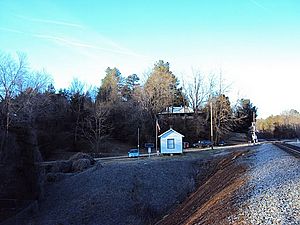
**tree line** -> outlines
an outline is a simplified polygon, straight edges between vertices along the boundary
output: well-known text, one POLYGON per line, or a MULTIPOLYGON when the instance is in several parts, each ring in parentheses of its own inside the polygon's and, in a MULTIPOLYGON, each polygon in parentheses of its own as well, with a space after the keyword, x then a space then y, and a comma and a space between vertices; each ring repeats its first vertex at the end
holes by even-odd
POLYGON ((16 137, 16 130, 30 130, 43 156, 47 157, 52 152, 58 149, 63 149, 69 151, 111 152, 110 142, 115 141, 133 146, 137 145, 137 130, 140 129, 140 143, 155 141, 155 122, 157 118, 163 131, 172 127, 185 135, 187 141, 192 142, 202 139, 208 139, 210 135, 209 131, 210 123, 210 105, 212 103, 214 139, 215 143, 226 138, 232 132, 238 132, 247 133, 253 119, 253 115, 257 115, 257 108, 247 99, 239 99, 236 104, 232 104, 227 94, 226 86, 220 74, 206 75, 198 71, 194 71, 192 79, 180 82, 177 76, 171 71, 170 64, 162 60, 157 61, 149 73, 144 77, 145 81, 141 82, 139 75, 135 74, 125 76, 116 68, 107 67, 104 77, 99 85, 94 87, 89 87, 81 80, 74 78, 68 88, 56 90, 51 77, 45 70, 37 71, 30 69, 28 61, 24 54, 19 54, 15 57, 9 54, 1 53, 0 58, 0 134, 1 140, 0 147, 1 153, 16 137), (172 113, 172 107, 192 107, 193 112, 179 116, 172 113))
POLYGON ((296 110, 292 109, 290 110, 282 112, 280 115, 272 115, 268 117, 265 119, 259 119, 257 122, 257 128, 259 132, 259 136, 262 138, 274 138, 278 139, 287 138, 287 139, 294 138, 299 138, 300 136, 300 113, 296 110))

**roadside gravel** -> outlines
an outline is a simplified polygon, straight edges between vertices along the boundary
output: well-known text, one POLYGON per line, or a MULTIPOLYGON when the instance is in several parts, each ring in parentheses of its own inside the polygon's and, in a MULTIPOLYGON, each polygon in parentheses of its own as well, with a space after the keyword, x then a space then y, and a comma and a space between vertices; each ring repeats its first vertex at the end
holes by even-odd
POLYGON ((240 209, 238 213, 228 218, 230 224, 286 224, 291 225, 296 224, 300 224, 300 160, 289 154, 270 144, 264 144, 259 147, 255 154, 251 157, 250 162, 253 165, 246 175, 248 180, 244 190, 245 195, 239 198, 240 209))

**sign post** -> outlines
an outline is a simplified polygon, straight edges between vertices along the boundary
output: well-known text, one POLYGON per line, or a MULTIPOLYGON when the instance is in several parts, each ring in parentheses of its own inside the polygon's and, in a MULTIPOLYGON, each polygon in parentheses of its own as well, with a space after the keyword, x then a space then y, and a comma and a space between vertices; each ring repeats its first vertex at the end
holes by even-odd
POLYGON ((149 149, 148 150, 148 156, 150 159, 151 149, 154 148, 154 143, 145 143, 145 148, 149 149))
POLYGON ((213 111, 212 106, 212 102, 210 102, 210 120, 211 134, 211 149, 213 149, 214 142, 213 138, 214 140, 213 135, 213 119, 212 115, 213 111))
POLYGON ((137 145, 138 149, 138 151, 140 146, 139 141, 139 135, 140 137, 139 130, 139 126, 137 131, 138 133, 138 140, 136 141, 138 141, 137 145))

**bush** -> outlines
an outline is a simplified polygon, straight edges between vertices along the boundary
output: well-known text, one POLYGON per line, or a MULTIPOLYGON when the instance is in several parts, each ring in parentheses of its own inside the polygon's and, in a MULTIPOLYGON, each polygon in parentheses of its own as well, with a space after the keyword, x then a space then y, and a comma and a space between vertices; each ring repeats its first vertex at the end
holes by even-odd
POLYGON ((54 161, 56 162, 51 163, 51 165, 46 165, 45 168, 45 172, 50 174, 48 178, 47 176, 47 180, 56 180, 56 178, 53 178, 54 174, 57 173, 67 173, 83 171, 92 165, 96 162, 93 157, 87 154, 83 153, 77 153, 74 155, 68 160, 54 161))
POLYGON ((78 153, 77 153, 69 158, 70 161, 74 162, 80 159, 85 159, 89 160, 89 161, 91 165, 95 164, 96 161, 94 159, 91 155, 84 153, 80 152, 78 153))
POLYGON ((79 159, 75 161, 73 161, 72 167, 72 171, 75 172, 80 172, 88 168, 89 166, 90 168, 91 163, 89 159, 81 158, 83 159, 79 159))
POLYGON ((59 173, 59 172, 63 173, 67 173, 71 172, 72 166, 72 162, 70 161, 58 161, 54 163, 51 167, 50 172, 55 173, 59 173))

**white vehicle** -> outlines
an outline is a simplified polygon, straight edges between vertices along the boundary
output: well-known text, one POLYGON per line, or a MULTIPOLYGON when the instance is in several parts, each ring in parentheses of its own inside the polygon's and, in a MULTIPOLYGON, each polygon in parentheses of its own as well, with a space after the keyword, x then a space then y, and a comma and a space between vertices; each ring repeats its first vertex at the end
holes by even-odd
POLYGON ((137 149, 130 149, 130 151, 128 153, 128 157, 139 157, 139 150, 137 149))

